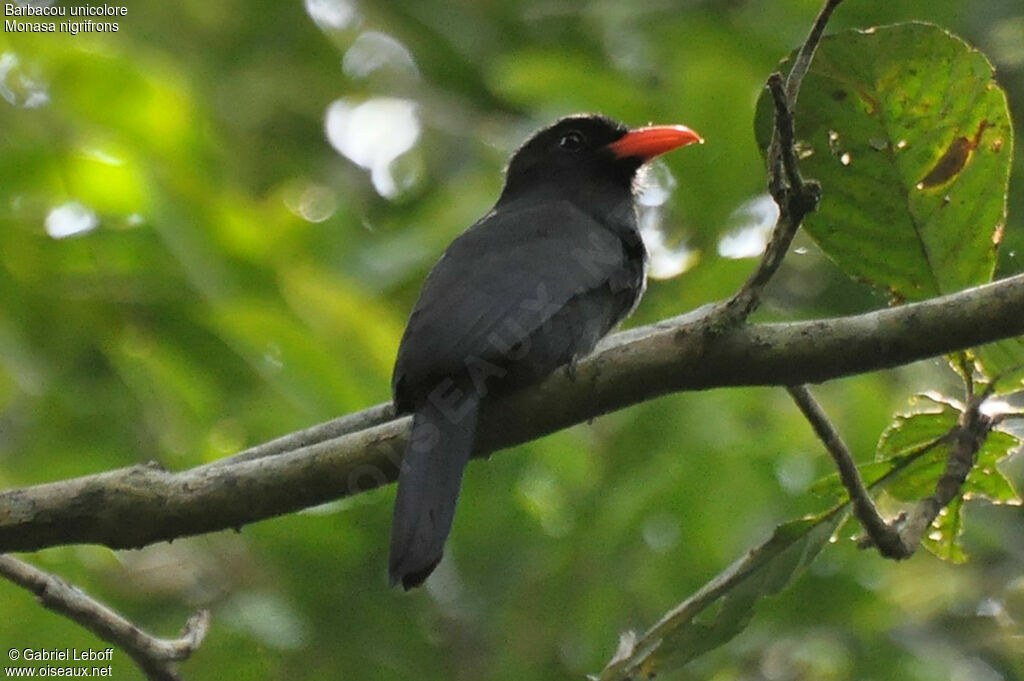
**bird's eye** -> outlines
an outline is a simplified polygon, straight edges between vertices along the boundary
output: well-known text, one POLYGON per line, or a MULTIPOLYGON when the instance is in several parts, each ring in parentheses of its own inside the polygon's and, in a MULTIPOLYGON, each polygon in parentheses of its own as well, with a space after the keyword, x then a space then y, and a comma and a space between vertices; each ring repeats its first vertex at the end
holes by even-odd
POLYGON ((586 145, 586 140, 582 133, 574 130, 566 133, 559 138, 558 143, 559 148, 566 151, 575 152, 583 149, 586 145))

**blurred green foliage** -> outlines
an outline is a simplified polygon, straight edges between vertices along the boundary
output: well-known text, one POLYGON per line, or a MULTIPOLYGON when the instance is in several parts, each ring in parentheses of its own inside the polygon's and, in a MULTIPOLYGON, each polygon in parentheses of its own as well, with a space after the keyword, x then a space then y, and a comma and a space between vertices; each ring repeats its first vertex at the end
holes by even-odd
MULTIPOLYGON (((529 131, 564 113, 595 109, 633 124, 683 122, 702 132, 709 143, 663 161, 678 185, 659 217, 667 244, 700 253, 696 266, 677 277, 653 282, 631 325, 662 319, 732 293, 753 263, 717 255, 721 237, 749 225, 737 209, 764 191, 764 172, 753 134, 754 105, 767 74, 802 39, 819 4, 814 0, 766 2, 514 2, 182 0, 176 3, 134 2, 114 34, 0 34, 0 487, 21 486, 155 459, 175 470, 232 453, 243 447, 387 399, 391 363, 405 318, 427 269, 450 239, 491 206, 509 153, 529 131), (337 99, 350 109, 381 98, 414 103, 415 141, 388 163, 346 158, 327 141, 325 114, 337 99)), ((386 588, 385 567, 391 488, 225 533, 124 552, 63 546, 30 558, 106 600, 154 632, 170 635, 199 606, 214 610, 211 637, 183 670, 187 678, 555 679, 596 672, 610 659, 620 630, 645 627, 785 521, 829 506, 807 489, 831 464, 782 390, 738 389, 668 397, 544 438, 470 467, 446 561, 426 589, 407 596, 386 588)), ((1024 530, 1020 509, 973 502, 964 540, 971 562, 955 567, 924 553, 900 565, 857 551, 847 538, 827 547, 797 584, 761 605, 750 628, 728 645, 690 664, 680 679, 911 680, 1024 679, 1022 593, 1024 530)), ((857 0, 839 8, 832 30, 922 18, 950 29, 989 54, 1019 122, 1024 103, 1024 14, 1018 2, 857 0)), ((880 434, 913 392, 957 385, 939 360, 822 386, 819 396, 856 453, 869 461, 880 434)), ((774 283, 760 318, 808 318, 882 307, 886 298, 840 273, 808 240, 801 240, 774 283)), ((13 647, 100 647, 93 636, 40 608, 25 591, 0 583, 0 642, 13 647)), ((1024 250, 1020 144, 998 274, 1018 271, 1024 250)), ((376 126, 372 140, 395 144, 413 128, 376 126)), ((140 678, 124 654, 114 654, 116 678, 140 678)), ((1013 460, 1005 471, 1019 482, 1024 472, 1013 460)))

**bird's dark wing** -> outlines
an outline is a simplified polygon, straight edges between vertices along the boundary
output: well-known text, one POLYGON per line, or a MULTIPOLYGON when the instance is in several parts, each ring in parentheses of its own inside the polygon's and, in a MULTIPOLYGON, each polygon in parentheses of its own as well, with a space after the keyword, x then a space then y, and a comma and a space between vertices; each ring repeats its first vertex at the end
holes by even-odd
POLYGON ((639 244, 627 244, 615 230, 565 201, 511 203, 488 215, 455 240, 429 275, 402 340, 394 375, 395 396, 400 408, 409 408, 408 401, 423 398, 437 381, 447 376, 464 376, 468 365, 476 364, 486 374, 498 368, 520 378, 539 378, 578 355, 588 353, 595 342, 628 313, 640 293, 643 279, 643 249, 639 244))

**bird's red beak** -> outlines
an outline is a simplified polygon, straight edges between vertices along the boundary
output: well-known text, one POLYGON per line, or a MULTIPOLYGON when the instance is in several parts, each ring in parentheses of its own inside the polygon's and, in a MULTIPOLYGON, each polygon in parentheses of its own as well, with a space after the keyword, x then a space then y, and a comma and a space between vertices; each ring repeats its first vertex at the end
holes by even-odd
POLYGON ((684 125, 672 125, 668 126, 651 126, 631 130, 618 140, 607 146, 617 158, 640 158, 646 161, 671 150, 694 143, 704 143, 703 138, 697 133, 684 125))

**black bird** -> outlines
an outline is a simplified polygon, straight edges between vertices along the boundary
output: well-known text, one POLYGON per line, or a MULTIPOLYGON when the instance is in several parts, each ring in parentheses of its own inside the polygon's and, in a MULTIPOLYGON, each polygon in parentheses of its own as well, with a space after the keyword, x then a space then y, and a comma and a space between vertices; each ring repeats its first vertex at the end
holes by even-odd
POLYGON ((685 126, 659 126, 632 130, 602 115, 569 116, 533 135, 511 158, 501 195, 492 210, 453 241, 429 274, 401 341, 391 385, 398 413, 414 413, 413 429, 400 474, 392 524, 389 573, 392 586, 400 582, 406 590, 422 583, 439 563, 452 523, 463 472, 473 448, 481 402, 489 397, 541 379, 590 352, 597 342, 633 310, 645 287, 646 252, 637 227, 633 185, 639 167, 660 153, 703 140, 685 126))

